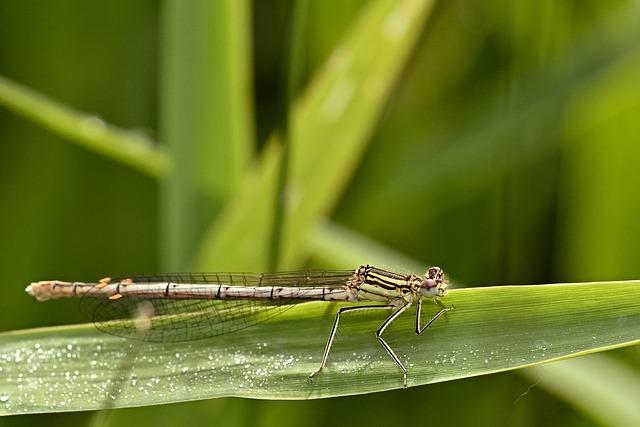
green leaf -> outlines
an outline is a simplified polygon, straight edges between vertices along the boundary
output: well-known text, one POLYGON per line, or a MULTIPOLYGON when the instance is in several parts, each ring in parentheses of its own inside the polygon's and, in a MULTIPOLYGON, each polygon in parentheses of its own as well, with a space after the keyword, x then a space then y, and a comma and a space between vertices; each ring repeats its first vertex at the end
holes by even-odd
MULTIPOLYGON (((385 317, 377 315, 355 315, 344 319, 325 370, 312 380, 307 377, 318 366, 337 305, 319 302, 299 305, 270 321, 240 332, 202 341, 171 344, 154 344, 126 340, 99 333, 89 325, 27 330, 0 335, 0 391, 0 412, 7 414, 88 410, 109 407, 126 407, 204 399, 226 396, 239 396, 264 399, 309 399, 359 394, 402 388, 401 372, 374 338, 374 332, 385 317)), ((419 337, 413 333, 413 317, 409 313, 396 320, 384 335, 408 369, 408 382, 411 387, 515 369, 638 343, 640 338, 640 281, 625 281, 528 286, 506 286, 452 290, 442 303, 456 306, 419 337)), ((424 316, 435 313, 436 306, 427 303, 424 316)))
POLYGON ((207 2, 169 2, 163 10, 163 37, 162 78, 160 88, 161 132, 163 141, 170 150, 175 167, 171 176, 161 184, 162 206, 161 210, 163 265, 165 269, 174 270, 193 269, 192 262, 195 250, 199 246, 202 235, 243 180, 253 149, 254 137, 250 51, 250 5, 246 0, 207 2))
POLYGON ((146 136, 136 132, 123 130, 104 121, 98 116, 79 112, 68 106, 35 91, 4 78, 0 76, 0 104, 28 118, 42 126, 50 130, 66 137, 82 146, 128 165, 157 179, 164 178, 171 169, 171 161, 165 152, 146 136))
POLYGON ((547 365, 540 369, 531 368, 520 371, 526 377, 534 382, 534 386, 538 386, 547 390, 566 402, 578 408, 592 419, 597 420, 603 425, 624 427, 632 425, 640 425, 640 407, 638 403, 638 390, 640 390, 640 377, 631 365, 624 363, 612 354, 594 354, 583 357, 566 360, 547 365))
POLYGON ((394 85, 431 10, 432 1, 414 0, 396 1, 378 0, 366 4, 361 14, 323 67, 313 76, 309 85, 291 109, 291 145, 282 149, 278 135, 272 137, 254 173, 247 174, 246 180, 229 205, 204 238, 197 264, 198 269, 210 270, 227 269, 246 269, 249 262, 254 270, 263 270, 267 268, 272 236, 270 224, 274 223, 275 202, 281 200, 284 205, 282 257, 279 269, 300 265, 308 256, 308 230, 330 212, 342 194, 361 157, 394 85), (285 188, 278 188, 278 176, 274 171, 279 169, 285 149, 289 150, 285 188), (268 226, 259 229, 256 224, 268 226))

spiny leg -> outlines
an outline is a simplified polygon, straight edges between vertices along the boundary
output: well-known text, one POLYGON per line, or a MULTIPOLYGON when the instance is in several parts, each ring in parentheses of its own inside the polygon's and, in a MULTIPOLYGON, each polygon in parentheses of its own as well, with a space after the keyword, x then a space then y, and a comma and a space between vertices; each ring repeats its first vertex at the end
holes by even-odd
MULTIPOLYGON (((330 333, 320 366, 308 376, 311 378, 320 372, 325 367, 332 344, 336 334, 340 319, 341 314, 351 311, 370 310, 385 310, 396 309, 382 324, 376 332, 376 337, 390 356, 403 372, 403 387, 407 389, 407 371, 405 367, 386 341, 381 337, 386 328, 410 306, 412 302, 408 301, 398 309, 396 305, 375 305, 367 306, 345 307, 340 308, 337 313, 330 333)), ((420 327, 421 305, 422 299, 418 299, 415 325, 417 334, 421 334, 442 315, 448 311, 453 310, 455 307, 442 308, 424 327, 420 327)))
MULTIPOLYGON (((389 318, 385 320, 376 333, 376 336, 382 345, 403 372, 403 387, 407 389, 407 371, 403 364, 385 340, 381 336, 385 329, 412 304, 408 301, 394 312, 389 318)), ((448 311, 454 309, 455 307, 442 308, 424 327, 420 327, 421 308, 422 298, 418 299, 415 324, 416 328, 416 334, 421 334, 442 315, 448 311)))
MULTIPOLYGON (((308 376, 311 378, 323 370, 326 364, 337 330, 341 314, 352 311, 375 310, 387 310, 397 308, 393 305, 372 305, 368 306, 343 307, 339 309, 334 320, 321 363, 318 369, 317 369, 308 376)), ((385 348, 388 348, 385 342, 384 344, 385 348)))
MULTIPOLYGON (((376 336, 379 341, 384 348, 394 361, 400 368, 403 372, 403 387, 407 389, 407 371, 403 364, 385 340, 381 336, 387 327, 399 316, 412 304, 408 301, 394 312, 384 321, 380 327, 376 332, 376 336)), ((394 305, 390 307, 395 308, 394 305)))
POLYGON ((420 326, 421 314, 422 303, 422 299, 420 298, 417 303, 417 307, 415 321, 415 333, 419 335, 422 333, 442 315, 447 312, 451 310, 455 309, 455 306, 448 307, 444 307, 430 319, 428 323, 423 327, 420 326))

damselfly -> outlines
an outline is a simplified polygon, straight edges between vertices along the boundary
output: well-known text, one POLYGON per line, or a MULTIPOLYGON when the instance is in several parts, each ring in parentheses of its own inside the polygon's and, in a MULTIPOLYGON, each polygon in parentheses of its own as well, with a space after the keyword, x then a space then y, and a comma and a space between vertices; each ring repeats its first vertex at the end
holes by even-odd
POLYGON ((341 317, 344 313, 365 310, 392 310, 391 314, 376 331, 376 338, 403 373, 403 386, 407 387, 407 370, 396 354, 382 336, 386 328, 416 301, 415 332, 421 334, 442 315, 454 307, 442 308, 425 325, 421 326, 422 297, 436 301, 447 294, 448 283, 441 268, 431 267, 424 276, 407 275, 390 272, 366 264, 354 270, 339 271, 317 270, 254 274, 248 273, 224 273, 168 274, 153 276, 133 276, 121 279, 106 278, 94 283, 51 281, 36 282, 27 287, 26 291, 40 301, 66 297, 81 297, 81 312, 95 323, 98 329, 117 336, 155 342, 173 342, 203 339, 236 331, 267 320, 299 302, 311 300, 336 301, 359 303, 373 302, 377 303, 342 307, 337 311, 320 365, 309 377, 316 375, 325 367, 341 317))

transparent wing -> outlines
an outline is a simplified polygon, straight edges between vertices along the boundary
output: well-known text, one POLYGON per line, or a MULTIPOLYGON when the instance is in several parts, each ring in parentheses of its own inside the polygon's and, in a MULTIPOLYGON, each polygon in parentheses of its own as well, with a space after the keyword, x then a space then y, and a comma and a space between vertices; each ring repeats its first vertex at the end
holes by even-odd
MULTIPOLYGON (((112 300, 102 296, 96 296, 89 292, 80 300, 80 312, 93 322, 99 330, 114 335, 132 339, 155 342, 177 342, 204 339, 237 331, 268 320, 296 304, 305 300, 303 296, 295 300, 224 300, 200 299, 143 298, 128 296, 112 300)), ((353 270, 345 271, 311 270, 289 272, 256 274, 238 273, 167 274, 152 276, 127 276, 135 283, 184 283, 239 286, 310 287, 322 287, 327 288, 344 286, 354 274, 353 270)), ((122 280, 115 278, 112 282, 122 280)))

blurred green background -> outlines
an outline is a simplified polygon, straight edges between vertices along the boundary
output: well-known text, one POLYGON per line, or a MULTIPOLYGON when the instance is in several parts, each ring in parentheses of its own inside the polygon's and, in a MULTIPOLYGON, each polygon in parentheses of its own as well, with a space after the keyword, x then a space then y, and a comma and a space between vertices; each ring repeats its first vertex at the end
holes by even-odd
MULTIPOLYGON (((640 30, 637 5, 629 1, 542 2, 434 1, 387 100, 366 136, 366 146, 352 160, 353 173, 346 173, 326 209, 325 229, 305 231, 304 259, 288 265, 275 255, 202 261, 211 227, 239 195, 246 176, 257 170, 271 139, 288 134, 287 106, 304 95, 341 40, 358 25, 369 2, 279 1, 236 2, 0 0, 0 76, 83 112, 130 132, 124 135, 136 141, 154 140, 167 152, 174 171, 161 162, 154 173, 75 143, 76 139, 45 126, 3 97, 0 112, 0 262, 5 293, 0 302, 0 331, 82 321, 72 300, 36 306, 23 290, 29 282, 43 279, 90 280, 113 274, 208 268, 257 270, 276 265, 290 270, 307 266, 353 268, 331 252, 339 240, 326 234, 366 237, 422 265, 443 264, 455 283, 471 285, 631 279, 640 277, 637 254, 640 243, 640 30)), ((397 423, 452 425, 603 425, 571 398, 542 387, 528 388, 536 381, 508 373, 379 394, 309 402, 279 402, 227 399, 115 411, 113 425, 204 423, 227 425, 386 425, 397 423)), ((79 413, 16 417, 0 419, 2 425, 90 423, 93 414, 79 413)), ((607 357, 640 369, 638 346, 607 353, 607 357)))

